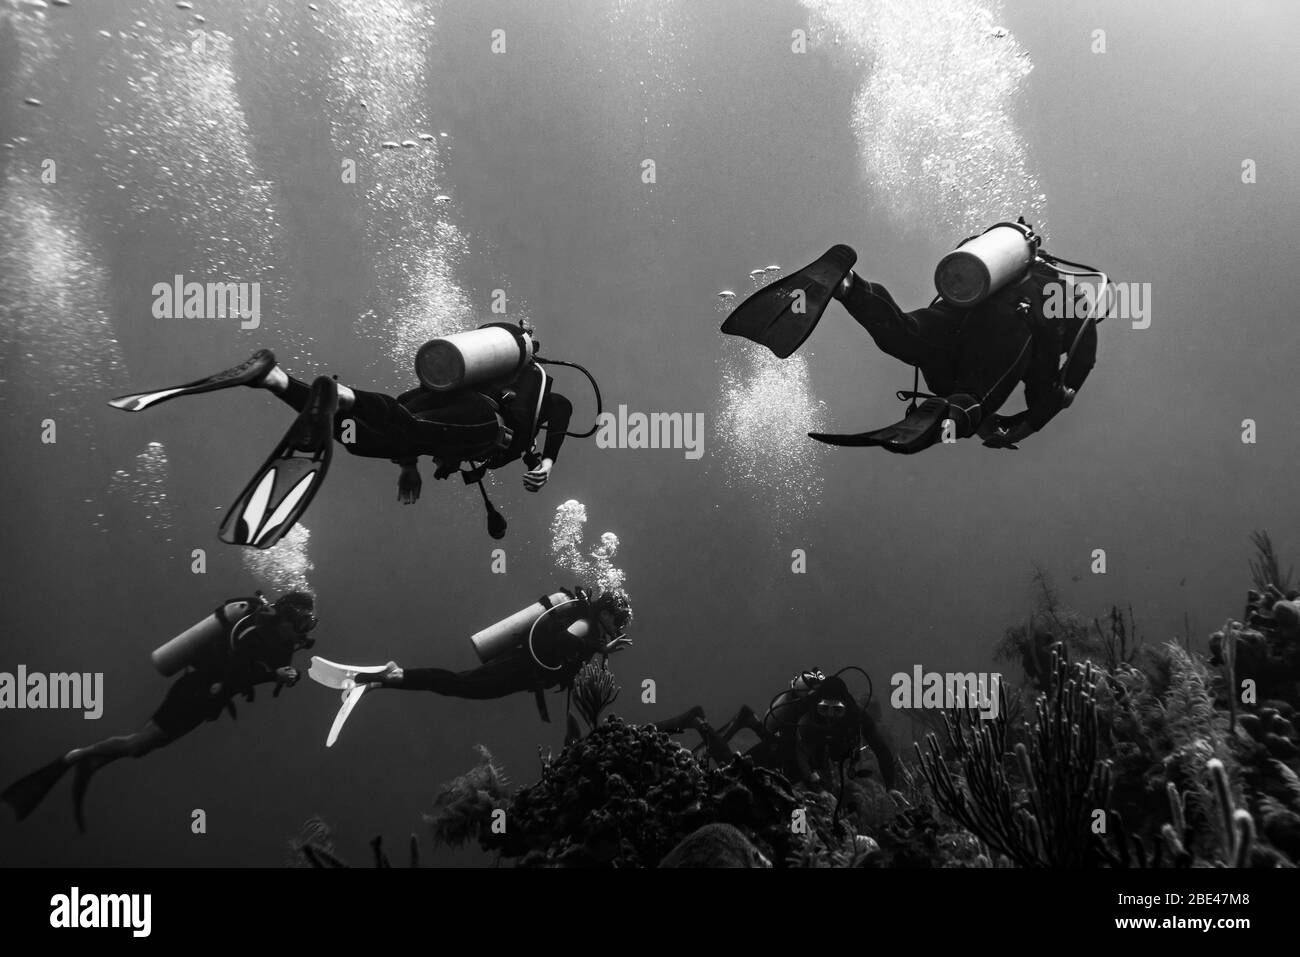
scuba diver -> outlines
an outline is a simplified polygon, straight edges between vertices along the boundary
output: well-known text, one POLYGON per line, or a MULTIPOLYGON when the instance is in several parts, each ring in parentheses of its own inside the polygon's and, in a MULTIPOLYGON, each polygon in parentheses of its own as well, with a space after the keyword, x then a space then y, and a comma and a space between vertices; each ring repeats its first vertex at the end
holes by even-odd
POLYGON ((633 644, 625 633, 633 615, 625 594, 608 591, 594 598, 583 588, 561 589, 471 636, 471 641, 482 664, 472 670, 456 672, 439 668, 403 668, 392 662, 382 666, 345 666, 314 656, 308 675, 320 684, 343 692, 343 703, 327 738, 327 747, 333 745, 347 717, 365 692, 375 688, 421 691, 465 699, 496 699, 522 692, 533 692, 541 719, 550 722, 545 699, 546 690, 572 691, 574 679, 583 666, 598 654, 605 657, 633 644))
POLYGON ((853 669, 871 680, 861 668, 852 665, 828 677, 815 668, 793 678, 788 689, 775 695, 762 718, 746 705, 733 718, 717 731, 706 722, 703 707, 697 706, 678 716, 654 723, 656 728, 670 734, 681 734, 693 730, 699 733, 706 751, 719 765, 730 761, 735 755, 728 743, 741 729, 749 729, 759 737, 759 743, 745 752, 756 764, 782 772, 789 780, 828 790, 834 779, 832 769, 838 764, 840 800, 853 763, 860 751, 867 747, 875 757, 883 785, 889 790, 896 787, 896 759, 871 710, 871 690, 860 701, 854 698, 841 675, 853 669))
MULTIPOLYGON (((721 331, 765 345, 782 359, 794 353, 810 335, 832 298, 838 299, 885 353, 915 367, 913 389, 896 393, 901 400, 911 400, 905 418, 887 427, 852 435, 809 433, 812 439, 838 446, 877 446, 899 454, 914 454, 942 441, 979 435, 987 447, 1013 449, 1070 405, 1096 361, 1097 333, 1109 280, 1100 270, 1054 257, 1039 249, 1042 242, 1022 217, 1015 223, 999 223, 968 239, 941 260, 934 276, 939 295, 924 309, 903 313, 885 288, 853 273, 857 252, 845 245, 834 246, 814 263, 755 292, 726 318, 721 331), (1063 316, 1054 317, 1048 302, 1064 293, 1075 303, 1075 278, 1096 276, 1098 295, 1083 310, 1062 307, 1063 316), (997 412, 1022 381, 1027 409, 1004 417, 997 412), (916 391, 920 375, 934 393, 916 391)), ((1089 282, 1078 287, 1092 293, 1089 282)))
POLYGON ((276 697, 283 687, 295 685, 301 676, 291 663, 296 651, 314 646, 309 633, 317 626, 312 596, 304 592, 290 591, 269 605, 260 592, 249 598, 235 598, 224 603, 205 618, 155 650, 150 657, 155 667, 165 678, 184 672, 172 685, 164 699, 141 730, 73 750, 9 786, 0 796, 15 811, 20 822, 32 812, 69 768, 75 768, 73 792, 75 817, 81 833, 85 832, 83 804, 91 776, 105 765, 124 757, 140 758, 177 740, 204 723, 218 719, 224 709, 235 717, 234 696, 240 694, 252 702, 256 684, 274 683, 276 697))
POLYGON ((242 386, 268 390, 299 413, 289 431, 237 499, 222 524, 219 537, 227 543, 270 548, 298 522, 324 478, 332 455, 331 435, 355 456, 388 459, 399 466, 398 500, 406 505, 416 502, 423 487, 417 460, 424 454, 435 460, 435 478, 444 479, 459 470, 467 484, 477 484, 486 508, 489 534, 496 540, 505 536, 506 521, 490 502, 482 481, 487 473, 522 458, 527 468, 522 484, 533 493, 546 485, 566 435, 584 438, 596 432, 568 433, 573 404, 553 388, 543 365, 564 365, 582 370, 595 389, 598 420, 601 409, 599 388, 588 371, 575 363, 541 358, 530 326, 491 323, 475 330, 430 340, 419 349, 414 363, 419 385, 396 397, 342 386, 329 376, 319 376, 310 385, 281 369, 271 351, 262 349, 240 365, 184 385, 114 398, 110 406, 135 413, 174 398, 242 386), (540 453, 535 442, 543 427, 548 434, 540 453))

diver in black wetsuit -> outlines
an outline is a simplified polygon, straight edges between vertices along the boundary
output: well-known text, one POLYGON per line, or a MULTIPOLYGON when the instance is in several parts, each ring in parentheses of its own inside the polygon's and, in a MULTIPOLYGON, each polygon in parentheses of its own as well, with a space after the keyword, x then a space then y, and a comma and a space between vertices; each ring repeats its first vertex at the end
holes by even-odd
MULTIPOLYGON (((425 454, 437 462, 435 478, 445 478, 459 469, 467 483, 477 483, 487 512, 489 535, 503 538, 507 523, 490 502, 482 482, 487 473, 522 458, 527 468, 522 484, 532 493, 546 485, 564 440, 572 413, 571 401, 551 389, 552 381, 542 365, 580 365, 537 356, 538 345, 528 324, 491 323, 471 332, 430 340, 415 357, 420 386, 396 397, 342 386, 328 376, 317 377, 310 385, 287 374, 269 350, 260 350, 240 365, 184 385, 115 397, 108 404, 123 411, 138 412, 175 398, 242 386, 267 389, 299 413, 288 433, 240 494, 221 526, 220 537, 225 543, 270 548, 297 523, 321 485, 331 460, 334 439, 355 456, 389 459, 400 466, 398 501, 409 504, 417 501, 423 484, 416 463, 425 454), (548 433, 540 453, 534 446, 542 428, 548 433)), ((599 416, 600 396, 594 378, 583 368, 596 393, 599 416)))
POLYGON ((833 293, 884 353, 916 367, 934 394, 916 409, 917 428, 882 446, 894 452, 918 452, 939 440, 943 420, 952 419, 957 439, 979 434, 988 447, 1010 447, 1042 428, 1071 402, 1095 364, 1097 341, 1095 327, 1086 331, 1058 387, 1059 362, 1079 334, 1086 317, 1047 320, 1042 317, 1043 286, 1060 278, 1055 272, 1034 265, 1023 282, 1004 288, 974 309, 962 310, 940 299, 926 308, 904 313, 883 286, 863 280, 851 271, 833 293), (1024 382, 1026 410, 1011 416, 996 415, 1019 383, 1024 382))
POLYGON ((841 446, 878 446, 901 455, 919 452, 942 440, 979 435, 990 448, 1009 448, 1040 429, 1072 401, 1095 363, 1097 346, 1096 324, 1103 318, 1108 281, 1101 271, 1054 257, 1041 250, 1039 236, 1022 220, 998 224, 967 240, 941 261, 935 279, 941 295, 927 308, 904 313, 883 286, 863 280, 852 271, 858 254, 846 245, 834 246, 815 262, 753 293, 728 316, 721 331, 765 345, 781 358, 787 358, 805 342, 832 299, 838 299, 885 353, 914 366, 934 393, 899 392, 913 400, 904 419, 892 425, 858 434, 809 433, 815 440, 841 446), (1024 382, 1027 410, 1009 417, 997 414, 1016 386, 1024 382), (1075 283, 1082 276, 1097 277, 1098 297, 1076 313, 1076 305, 1092 285, 1075 283))
MULTIPOLYGON (((398 485, 398 500, 407 504, 417 501, 423 484, 417 466, 419 456, 430 456, 437 464, 435 478, 446 478, 462 461, 485 457, 489 468, 499 468, 524 456, 532 446, 536 429, 544 428, 547 434, 540 460, 524 474, 524 487, 533 493, 545 485, 562 446, 572 413, 572 404, 565 396, 549 390, 541 400, 541 413, 536 423, 529 422, 539 399, 540 382, 526 369, 518 378, 490 395, 468 390, 446 394, 417 387, 396 396, 338 386, 338 411, 335 421, 335 436, 354 456, 386 458, 401 466, 398 485), (347 436, 349 422, 355 423, 354 435, 347 436), (509 433, 503 436, 502 419, 509 433)), ((275 366, 257 385, 267 389, 300 413, 308 406, 310 386, 275 366)))
POLYGON ((703 707, 697 706, 679 716, 655 722, 655 727, 673 735, 693 730, 699 733, 710 756, 719 763, 729 762, 735 755, 727 742, 743 728, 759 736, 761 742, 746 752, 757 764, 779 770, 792 780, 818 787, 831 787, 833 766, 840 765, 842 779, 845 766, 853 761, 864 740, 875 757, 883 785, 890 790, 896 786, 896 761, 887 740, 869 711, 870 700, 856 701, 840 675, 826 676, 816 669, 796 675, 788 689, 775 696, 762 718, 745 705, 732 720, 716 731, 705 721, 703 707))
POLYGON ((577 599, 555 607, 555 611, 538 622, 536 629, 512 649, 471 670, 458 672, 437 668, 402 668, 391 661, 383 672, 356 674, 355 683, 369 682, 388 689, 421 691, 467 699, 495 699, 522 692, 534 693, 542 721, 550 721, 543 692, 554 689, 570 691, 575 675, 596 655, 606 656, 631 645, 624 632, 631 618, 631 610, 622 594, 607 593, 591 600, 580 590, 565 593, 577 599))
POLYGON ((563 442, 572 412, 570 400, 550 389, 532 366, 523 367, 512 381, 479 391, 468 389, 438 393, 419 386, 397 396, 351 388, 320 377, 311 386, 280 368, 271 350, 260 350, 240 365, 184 386, 119 397, 109 404, 126 411, 141 411, 178 396, 200 394, 241 385, 268 390, 300 414, 316 407, 330 410, 334 420, 327 424, 337 441, 355 456, 389 459, 403 468, 399 481, 399 500, 410 504, 418 498, 421 482, 415 462, 424 454, 439 462, 437 477, 446 477, 464 461, 483 461, 491 468, 499 468, 527 454, 539 429, 547 429, 547 439, 539 460, 524 476, 524 487, 534 492, 545 485, 563 442), (333 402, 325 401, 314 392, 336 391, 333 402))
POLYGON ((315 644, 308 634, 316 627, 313 598, 305 592, 288 592, 269 606, 259 597, 229 601, 213 613, 223 626, 188 662, 184 673, 172 684, 163 701, 141 730, 75 749, 11 785, 0 796, 15 811, 20 821, 30 814, 69 768, 75 768, 73 795, 75 816, 79 829, 84 832, 83 802, 92 775, 109 763, 125 757, 140 758, 183 737, 207 721, 217 720, 224 710, 235 716, 233 698, 240 694, 252 702, 256 685, 274 683, 276 696, 282 687, 295 685, 301 676, 291 663, 295 652, 315 644), (237 606, 245 613, 236 617, 228 612, 237 606))

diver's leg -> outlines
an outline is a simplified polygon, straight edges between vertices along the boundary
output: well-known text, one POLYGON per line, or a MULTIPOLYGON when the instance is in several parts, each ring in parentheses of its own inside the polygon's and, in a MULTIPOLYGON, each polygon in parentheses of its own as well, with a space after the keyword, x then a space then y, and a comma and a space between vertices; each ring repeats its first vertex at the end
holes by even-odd
POLYGON ((420 668, 404 669, 401 679, 384 678, 381 685, 386 688, 426 691, 441 695, 476 700, 495 699, 519 692, 533 690, 527 670, 493 662, 468 671, 457 672, 435 668, 420 668))
POLYGON ((752 732, 762 740, 766 740, 772 737, 772 733, 765 727, 763 722, 753 710, 747 705, 742 705, 736 715, 719 729, 717 733, 720 740, 729 746, 730 741, 742 730, 748 730, 752 732))
POLYGON ((74 766, 73 800, 75 818, 80 831, 85 833, 84 803, 90 780, 94 773, 109 763, 127 756, 139 758, 175 740, 151 720, 141 731, 132 734, 113 737, 84 748, 75 749, 67 754, 64 760, 74 766))
MULTIPOLYGON (((396 460, 411 457, 411 416, 401 406, 397 399, 387 394, 346 387, 336 383, 338 398, 337 412, 334 418, 334 438, 351 454, 363 457, 396 460)), ((297 412, 305 412, 311 399, 311 385, 277 368, 268 378, 265 387, 297 412)))
POLYGON ((705 719, 704 709, 699 704, 680 715, 653 723, 655 728, 669 734, 682 734, 694 729, 699 734, 709 755, 717 762, 726 763, 734 757, 734 753, 729 747, 724 739, 705 719))
POLYGON ((654 722, 653 725, 656 729, 669 734, 682 734, 695 728, 698 722, 704 718, 704 711, 702 706, 697 705, 680 715, 654 722))
MULTIPOLYGON (((250 384, 254 387, 267 389, 299 413, 306 408, 310 395, 310 384, 289 374, 281 366, 275 365, 260 382, 250 384)), ((340 412, 351 409, 356 404, 359 391, 340 384, 336 386, 338 393, 338 408, 340 412)))
POLYGON ((883 352, 908 364, 923 367, 939 361, 954 350, 961 317, 960 312, 942 304, 908 313, 901 310, 885 287, 864 280, 851 271, 835 293, 848 312, 870 335, 883 352))
POLYGON ((161 728, 151 720, 139 731, 129 734, 112 737, 88 746, 71 750, 65 756, 65 760, 70 763, 77 763, 86 760, 94 759, 100 767, 115 760, 126 757, 139 758, 169 743, 171 738, 163 732, 161 728))

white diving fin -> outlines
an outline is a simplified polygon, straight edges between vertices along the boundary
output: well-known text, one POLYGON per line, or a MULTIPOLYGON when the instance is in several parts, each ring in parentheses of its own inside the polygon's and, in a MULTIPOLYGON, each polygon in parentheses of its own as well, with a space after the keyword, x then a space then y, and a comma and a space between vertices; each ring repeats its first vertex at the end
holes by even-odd
POLYGON ((384 672, 388 666, 356 666, 337 663, 313 655, 308 673, 310 678, 323 686, 342 691, 342 703, 329 732, 326 743, 327 748, 333 746, 352 711, 363 695, 376 685, 369 683, 356 684, 355 677, 360 674, 374 674, 384 672))
POLYGON ((337 740, 344 724, 354 708, 364 694, 374 686, 367 683, 360 685, 355 685, 343 692, 342 703, 329 732, 326 743, 327 748, 332 747, 337 740))
POLYGON ((352 687, 356 675, 381 673, 386 670, 387 665, 371 666, 359 666, 336 663, 313 655, 308 674, 316 682, 330 688, 342 690, 352 687))

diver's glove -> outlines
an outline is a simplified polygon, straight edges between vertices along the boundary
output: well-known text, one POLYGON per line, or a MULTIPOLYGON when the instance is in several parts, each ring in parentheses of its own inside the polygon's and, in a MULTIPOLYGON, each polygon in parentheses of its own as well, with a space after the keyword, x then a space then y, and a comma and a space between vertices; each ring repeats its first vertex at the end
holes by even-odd
POLYGON ((1017 443, 1033 432, 1032 428, 1026 419, 1020 419, 1016 416, 1006 417, 994 415, 984 421, 977 431, 986 447, 998 449, 1018 450, 1017 443))
POLYGON ((403 465, 399 476, 398 487, 398 500, 403 504, 413 504, 418 500, 422 487, 422 480, 418 468, 414 465, 403 465))

